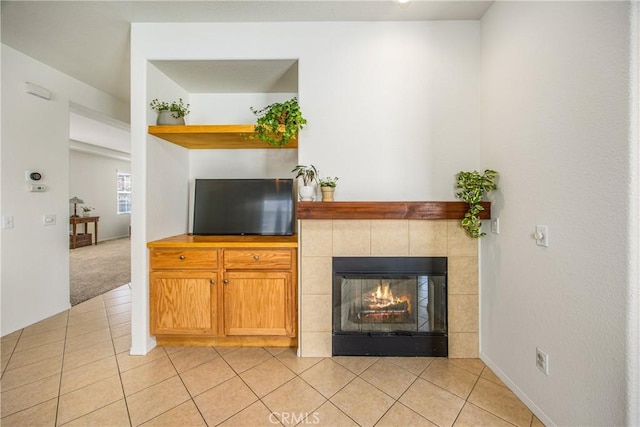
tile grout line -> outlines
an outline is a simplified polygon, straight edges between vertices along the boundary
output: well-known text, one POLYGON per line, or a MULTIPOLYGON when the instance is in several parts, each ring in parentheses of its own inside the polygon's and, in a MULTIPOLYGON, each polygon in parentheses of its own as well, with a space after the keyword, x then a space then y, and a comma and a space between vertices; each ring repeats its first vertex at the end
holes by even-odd
MULTIPOLYGON (((265 395, 265 397, 288 384, 297 378, 317 392, 321 395, 324 400, 320 405, 311 411, 314 412, 326 403, 331 401, 327 398, 319 391, 314 387, 308 383, 299 375, 294 372, 295 377, 291 379, 275 389, 265 395)), ((269 406, 260 398, 260 400, 267 408, 273 415, 273 412, 269 406)), ((279 420, 281 425, 285 425, 281 419, 276 415, 279 420)), ((309 417, 305 417, 300 423, 296 424, 296 426, 302 423, 305 420, 309 417)))
MULTIPOLYGON (((115 343, 111 335, 111 342, 114 354, 113 355, 115 362, 121 389, 122 391, 123 399, 125 407, 127 414, 127 418, 129 422, 129 426, 133 426, 127 398, 124 388, 122 377, 122 373, 120 369, 120 364, 118 360, 118 355, 115 343)), ((109 321, 109 317, 107 309, 105 304, 104 310, 107 317, 107 321, 109 325, 110 336, 111 334, 111 326, 109 321)), ((103 303, 104 305, 104 298, 103 303)))
MULTIPOLYGON (((406 405, 399 400, 408 392, 408 391, 421 377, 421 376, 428 368, 433 362, 433 360, 430 360, 427 366, 425 366, 411 383, 395 401, 393 405, 376 421, 376 424, 380 422, 380 421, 389 411, 393 406, 397 403, 405 407, 409 410, 417 414, 417 415, 430 422, 436 424, 436 423, 427 418, 410 408, 406 405)), ((397 365, 400 368, 406 371, 407 370, 397 365)), ((409 373, 413 374, 412 372, 409 373)), ((366 381, 365 379, 362 380, 366 381)))
POLYGON ((16 349, 24 331, 24 328, 21 328, 19 334, 15 344, 12 349, 8 361, 7 359, 7 363, 5 366, 2 371, 2 375, 0 376, 0 380, 3 379, 9 365, 16 351, 16 349))
MULTIPOLYGON (((103 406, 94 409, 87 413, 81 415, 77 417, 66 422, 65 424, 86 416, 102 409, 118 401, 111 402, 103 406)), ((62 395, 61 391, 62 379, 62 373, 61 371, 60 386, 57 397, 58 401, 56 411, 55 426, 58 426, 57 422, 59 413, 60 398, 62 395)), ((97 296, 101 299, 102 305, 102 309, 92 310, 88 312, 103 310, 106 316, 106 307, 104 304, 104 300, 101 295, 97 296)), ((76 391, 97 383, 95 382, 80 388, 81 389, 73 390, 76 391)), ((109 327, 110 340, 113 347, 113 340, 111 337, 111 332, 109 327)), ((65 335, 65 342, 64 349, 66 349, 67 340, 65 335)), ((108 356, 100 359, 97 360, 102 360, 106 359, 112 356, 108 356)), ((63 351, 63 362, 62 369, 64 366, 64 350, 63 351)), ((77 367, 80 368, 87 365, 87 364, 77 367)), ((115 356, 115 348, 114 350, 114 358, 115 356)), ((123 400, 124 398, 124 390, 123 392, 123 400)), ((70 314, 70 308, 68 314, 70 314)), ((120 374, 118 372, 118 377, 120 374)), ((72 392, 66 394, 73 393, 72 392)), ((116 363, 117 365, 117 358, 116 363)), ((127 412, 128 414, 128 407, 127 412)), ((126 406, 126 400, 125 403, 126 406)))
POLYGON ((54 420, 54 426, 58 426, 58 420, 60 408, 60 400, 62 388, 62 379, 64 368, 64 363, 66 352, 67 340, 68 328, 69 326, 70 308, 67 312, 67 316, 65 330, 64 342, 62 352, 62 359, 60 369, 60 377, 58 387, 58 392, 56 398, 56 408, 54 420))
MULTIPOLYGON (((189 396, 189 400, 192 402, 205 424, 208 425, 204 416, 199 406, 195 403, 195 398, 185 383, 180 372, 179 372, 169 354, 167 353, 164 347, 163 348, 172 365, 176 371, 178 377, 189 396)), ((175 407, 169 409, 161 414, 158 415, 144 422, 146 423, 163 415, 174 409, 175 407)), ((212 346, 210 347, 208 346, 204 348, 212 348, 221 359, 226 363, 218 351, 212 346)), ((198 365, 185 371, 186 372, 197 367, 202 365, 198 365)), ((181 405, 185 403, 186 401, 179 404, 181 405)), ((209 389, 202 392, 203 393, 211 389, 209 389)))
MULTIPOLYGON (((127 411, 127 416, 129 420, 130 427, 132 424, 130 419, 130 415, 122 382, 119 369, 119 365, 117 359, 117 355, 115 349, 115 345, 113 342, 113 338, 111 334, 111 329, 109 325, 108 329, 109 329, 110 340, 111 344, 114 349, 114 355, 98 359, 98 360, 102 360, 106 359, 110 357, 115 357, 116 366, 118 370, 118 375, 120 382, 121 387, 123 394, 123 400, 125 404, 127 411)), ((71 422, 100 410, 116 402, 116 400, 98 408, 96 408, 89 412, 81 415, 67 422, 71 422)), ((56 411, 56 416, 55 425, 57 425, 57 421, 59 408, 60 398, 62 396, 61 391, 62 377, 62 373, 61 376, 60 387, 57 398, 58 399, 58 403, 56 411)), ((101 300, 102 304, 102 309, 92 310, 85 313, 87 313, 102 310, 106 314, 106 305, 104 304, 104 300, 102 295, 100 295, 101 300)), ((81 387, 82 388, 95 384, 95 382, 81 387)), ((87 364, 76 367, 81 368, 86 367, 87 364)), ((66 336, 65 339, 65 343, 64 347, 66 350, 66 336)), ((69 315, 71 310, 69 309, 69 315)), ((81 351, 81 349, 77 351, 81 351)), ((64 354, 63 359, 64 361, 64 354)))
MULTIPOLYGON (((272 410, 263 402, 261 397, 259 397, 256 393, 246 382, 235 369, 229 365, 227 361, 223 358, 224 362, 236 373, 236 375, 254 395, 257 399, 256 402, 259 402, 267 408, 270 412, 272 410)), ((219 424, 221 424, 227 421, 247 408, 248 406, 233 414, 219 424)), ((272 354, 266 350, 262 346, 261 348, 270 355, 272 359, 276 359, 275 355, 272 354)), ((253 367, 246 370, 242 372, 246 372, 261 364, 266 362, 266 360, 259 363, 253 367)), ((253 405, 255 402, 249 405, 249 406, 253 405)), ((280 424, 284 426, 281 421, 280 424)), ((288 380, 285 384, 289 382, 288 380)))

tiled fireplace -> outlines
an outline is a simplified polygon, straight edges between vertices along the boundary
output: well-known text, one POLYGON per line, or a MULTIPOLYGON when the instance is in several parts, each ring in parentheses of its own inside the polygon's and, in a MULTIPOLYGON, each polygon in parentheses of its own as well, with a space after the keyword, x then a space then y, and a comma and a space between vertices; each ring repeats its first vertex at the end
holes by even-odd
MULTIPOLYGON (((456 219, 314 219, 340 214, 316 215, 299 208, 300 227, 298 231, 300 236, 300 289, 299 354, 303 357, 328 357, 332 355, 332 261, 334 257, 447 257, 448 349, 448 358, 478 358, 478 241, 467 236, 456 219)), ((320 209, 329 203, 309 202, 307 206, 320 209)), ((366 218, 380 216, 366 212, 361 215, 366 218)), ((402 212, 400 217, 417 216, 402 212)), ((420 213, 420 217, 431 217, 435 215, 420 213)))

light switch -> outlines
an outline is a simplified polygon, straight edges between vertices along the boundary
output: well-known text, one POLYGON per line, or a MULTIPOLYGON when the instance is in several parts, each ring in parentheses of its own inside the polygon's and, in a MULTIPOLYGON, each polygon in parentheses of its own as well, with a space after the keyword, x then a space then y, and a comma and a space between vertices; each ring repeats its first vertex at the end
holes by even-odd
POLYGON ((13 228, 14 226, 14 220, 13 216, 2 216, 2 228, 7 229, 13 228))
POLYGON ((43 224, 44 226, 48 226, 55 225, 56 223, 56 215, 54 214, 45 214, 43 217, 43 224))
POLYGON ((45 185, 41 184, 31 184, 29 187, 30 192, 44 192, 48 189, 47 188, 45 185))
POLYGON ((535 230, 534 238, 536 239, 536 244, 540 246, 548 247, 549 246, 548 239, 548 229, 546 225, 536 225, 535 230))

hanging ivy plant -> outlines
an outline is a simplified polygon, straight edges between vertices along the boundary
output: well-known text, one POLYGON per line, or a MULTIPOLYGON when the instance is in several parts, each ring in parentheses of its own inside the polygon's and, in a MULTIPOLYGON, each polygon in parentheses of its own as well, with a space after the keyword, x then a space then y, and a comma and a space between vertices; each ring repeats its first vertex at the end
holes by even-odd
POLYGON ((250 107, 251 111, 258 117, 254 130, 254 134, 248 137, 252 139, 258 139, 271 145, 280 147, 287 144, 298 135, 298 133, 307 123, 306 119, 303 117, 296 97, 282 103, 275 103, 259 110, 250 107))
POLYGON ((498 174, 495 170, 486 169, 482 175, 476 171, 468 172, 462 171, 457 174, 457 181, 456 188, 461 189, 454 194, 463 201, 469 204, 469 209, 465 216, 461 222, 462 226, 472 238, 481 238, 487 234, 480 231, 482 224, 478 214, 485 209, 480 203, 485 195, 489 192, 498 188, 495 179, 498 174))

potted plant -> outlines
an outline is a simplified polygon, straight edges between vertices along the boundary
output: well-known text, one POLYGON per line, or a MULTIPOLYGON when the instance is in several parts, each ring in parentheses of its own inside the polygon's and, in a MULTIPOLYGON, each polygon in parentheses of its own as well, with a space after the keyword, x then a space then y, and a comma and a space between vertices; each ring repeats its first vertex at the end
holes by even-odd
POLYGON ((81 206, 82 211, 82 215, 85 217, 91 216, 90 215, 90 213, 94 208, 87 206, 81 206))
POLYGON ((320 179, 319 182, 322 194, 322 200, 327 202, 334 201, 334 194, 338 179, 338 177, 326 177, 320 179))
POLYGON ((278 147, 284 146, 297 136, 298 132, 305 126, 307 122, 302 115, 297 98, 295 97, 282 103, 274 103, 259 110, 250 107, 251 111, 258 117, 254 130, 254 134, 249 136, 250 139, 257 139, 278 147))
POLYGON ((456 188, 461 189, 454 195, 469 204, 469 209, 465 216, 461 222, 462 226, 472 238, 480 238, 487 234, 480 231, 481 225, 481 221, 478 215, 484 209, 480 203, 485 195, 490 191, 498 188, 495 179, 498 174, 495 170, 486 169, 482 175, 476 171, 468 172, 462 171, 457 174, 457 181, 456 188))
POLYGON ((190 104, 184 105, 182 98, 177 101, 174 101, 170 103, 156 99, 152 100, 150 107, 158 113, 157 121, 157 125, 184 125, 185 123, 184 117, 189 114, 189 110, 190 104))
POLYGON ((303 185, 298 188, 300 199, 302 201, 313 201, 315 198, 315 188, 313 185, 317 180, 318 172, 314 165, 307 166, 305 165, 298 165, 291 171, 296 173, 295 179, 302 178, 303 185))

